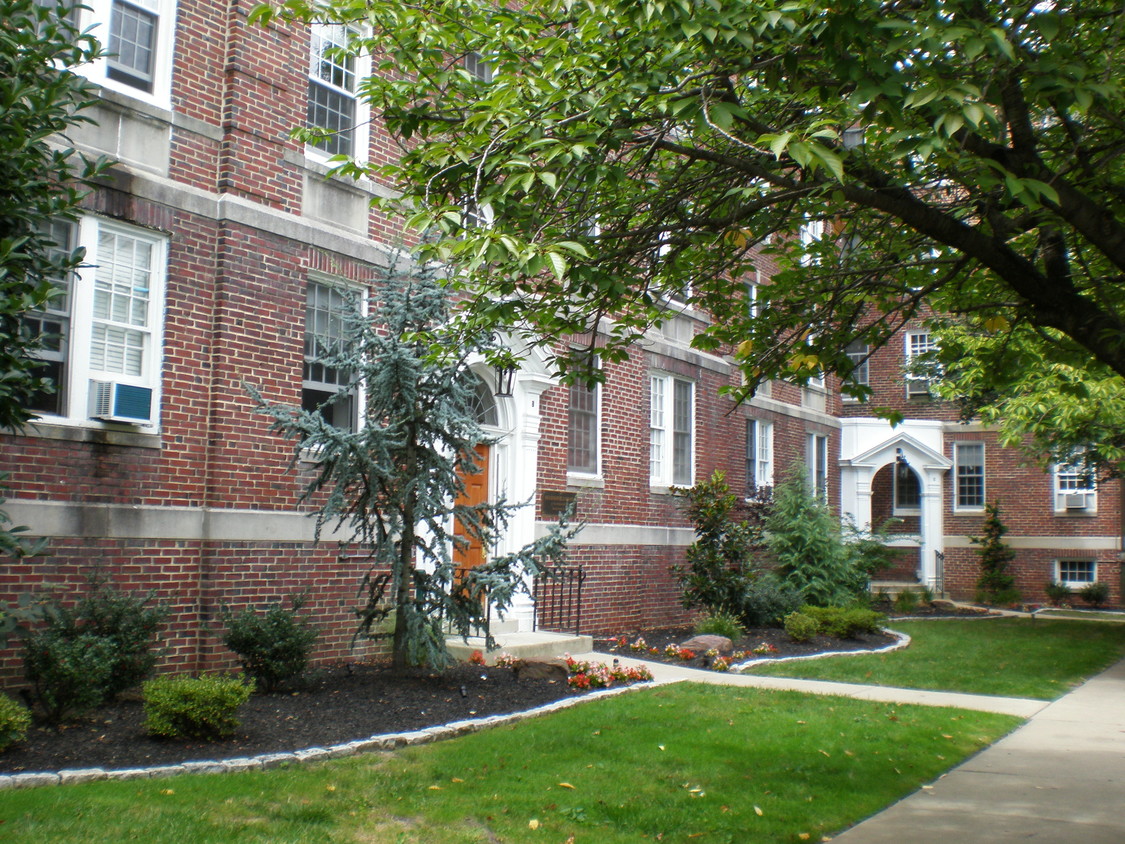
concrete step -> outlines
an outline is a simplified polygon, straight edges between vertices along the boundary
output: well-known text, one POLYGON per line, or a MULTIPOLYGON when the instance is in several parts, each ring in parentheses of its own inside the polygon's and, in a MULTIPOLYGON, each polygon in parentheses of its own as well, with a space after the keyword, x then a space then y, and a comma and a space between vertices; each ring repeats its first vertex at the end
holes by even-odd
POLYGON ((470 637, 467 642, 459 637, 448 637, 446 643, 450 654, 459 661, 467 661, 473 652, 479 650, 485 657, 486 663, 493 664, 501 652, 526 659, 548 659, 561 656, 567 653, 573 654, 588 653, 593 650, 593 638, 589 636, 538 631, 519 633, 492 633, 498 647, 490 652, 486 651, 484 637, 470 637))
POLYGON ((908 591, 920 592, 923 585, 915 581, 872 581, 869 587, 869 591, 872 596, 882 594, 886 595, 889 599, 894 600, 898 594, 908 591))

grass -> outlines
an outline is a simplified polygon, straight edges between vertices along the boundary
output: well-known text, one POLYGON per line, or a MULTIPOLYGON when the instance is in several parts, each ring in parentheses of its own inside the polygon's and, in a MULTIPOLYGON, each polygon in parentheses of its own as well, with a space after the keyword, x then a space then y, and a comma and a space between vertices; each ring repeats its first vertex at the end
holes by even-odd
POLYGON ((884 654, 828 658, 753 668, 747 673, 899 687, 1052 700, 1125 655, 1125 625, 1054 620, 1008 619, 987 620, 894 621, 889 626, 914 638, 909 648, 884 654))
POLYGON ((179 842, 422 842, 438 844, 469 842, 694 842, 815 842, 896 801, 1018 725, 1017 718, 992 714, 727 687, 678 684, 592 702, 550 715, 436 744, 288 769, 245 774, 112 782, 0 792, 0 825, 7 840, 95 843, 159 838, 179 842))

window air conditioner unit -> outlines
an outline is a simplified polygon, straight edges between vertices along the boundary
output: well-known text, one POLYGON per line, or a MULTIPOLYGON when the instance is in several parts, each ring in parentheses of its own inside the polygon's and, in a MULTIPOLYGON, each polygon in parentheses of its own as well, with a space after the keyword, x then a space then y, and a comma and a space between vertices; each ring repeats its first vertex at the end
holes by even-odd
POLYGON ((1069 510, 1083 510, 1087 509, 1087 495, 1084 493, 1068 493, 1063 496, 1064 509, 1069 510))
POLYGON ((930 396, 930 383, 929 379, 919 378, 917 379, 908 379, 906 382, 906 389, 908 397, 919 396, 930 396))
POLYGON ((153 392, 151 388, 122 384, 115 382, 91 381, 91 418, 105 421, 141 425, 152 425, 152 396, 153 392))

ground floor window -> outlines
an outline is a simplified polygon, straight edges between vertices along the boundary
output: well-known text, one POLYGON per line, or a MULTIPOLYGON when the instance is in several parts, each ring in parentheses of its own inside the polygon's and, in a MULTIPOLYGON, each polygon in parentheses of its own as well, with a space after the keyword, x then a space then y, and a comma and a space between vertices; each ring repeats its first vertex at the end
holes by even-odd
POLYGON ((1081 587, 1096 581, 1096 562, 1092 560, 1059 560, 1056 564, 1056 581, 1072 587, 1081 587))

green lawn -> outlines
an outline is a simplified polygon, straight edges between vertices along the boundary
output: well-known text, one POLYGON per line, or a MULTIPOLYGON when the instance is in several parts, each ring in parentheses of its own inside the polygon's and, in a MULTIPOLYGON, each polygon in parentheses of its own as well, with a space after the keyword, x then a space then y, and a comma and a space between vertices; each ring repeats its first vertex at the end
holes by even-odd
POLYGON ((426 746, 270 772, 102 783, 0 792, 0 829, 4 840, 90 843, 132 840, 190 842, 551 842, 761 842, 819 841, 904 796, 1018 725, 1017 718, 992 714, 725 687, 679 684, 592 702, 540 718, 426 746))
POLYGON ((834 657, 751 668, 748 673, 913 688, 1052 700, 1125 655, 1125 625, 1077 621, 1008 618, 984 620, 895 621, 887 625, 914 638, 909 648, 878 655, 834 657))

